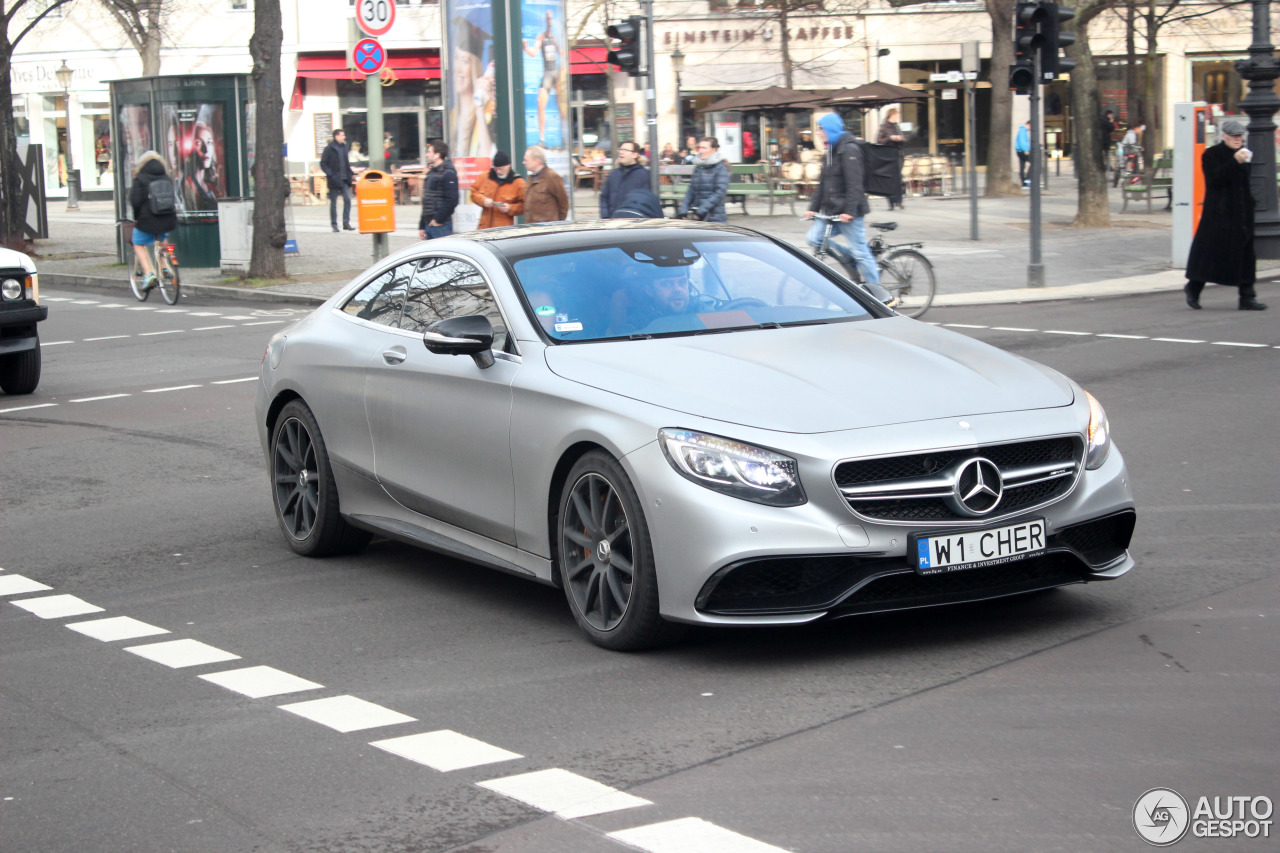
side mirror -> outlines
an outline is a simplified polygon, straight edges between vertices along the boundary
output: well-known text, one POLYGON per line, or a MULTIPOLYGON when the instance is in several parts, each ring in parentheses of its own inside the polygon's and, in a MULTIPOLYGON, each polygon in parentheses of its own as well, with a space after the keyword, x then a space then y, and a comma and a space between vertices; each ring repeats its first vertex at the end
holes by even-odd
POLYGON ((898 299, 889 291, 880 284, 872 283, 864 283, 862 286, 873 298, 889 307, 895 307, 898 299))
POLYGON ((471 355, 480 369, 492 366, 494 359, 492 354, 493 338, 493 328, 488 318, 482 315, 472 315, 441 320, 430 325, 423 334, 424 345, 432 354, 471 355))

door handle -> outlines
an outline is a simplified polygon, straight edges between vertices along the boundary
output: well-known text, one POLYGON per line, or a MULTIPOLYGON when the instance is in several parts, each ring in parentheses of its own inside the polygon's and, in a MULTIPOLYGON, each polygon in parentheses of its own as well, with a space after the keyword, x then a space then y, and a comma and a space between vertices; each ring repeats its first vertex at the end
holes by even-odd
POLYGON ((407 350, 401 347, 394 347, 382 352, 382 356, 385 362, 389 364, 394 365, 404 362, 407 357, 407 350))

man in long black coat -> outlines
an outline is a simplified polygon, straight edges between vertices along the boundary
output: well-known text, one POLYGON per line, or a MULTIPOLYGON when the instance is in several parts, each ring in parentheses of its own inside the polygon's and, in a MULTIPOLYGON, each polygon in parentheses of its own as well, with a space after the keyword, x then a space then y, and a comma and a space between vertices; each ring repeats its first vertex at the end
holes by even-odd
POLYGON ((1207 281, 1239 288, 1239 310, 1264 310, 1266 305, 1256 300, 1255 281, 1256 260, 1253 236, 1255 203, 1249 187, 1251 153, 1244 145, 1245 126, 1241 121, 1224 120, 1221 127, 1222 141, 1206 150, 1202 156, 1202 167, 1205 183, 1205 195, 1201 219, 1191 246, 1186 271, 1188 282, 1184 289, 1187 304, 1194 309, 1200 310, 1200 295, 1207 281))

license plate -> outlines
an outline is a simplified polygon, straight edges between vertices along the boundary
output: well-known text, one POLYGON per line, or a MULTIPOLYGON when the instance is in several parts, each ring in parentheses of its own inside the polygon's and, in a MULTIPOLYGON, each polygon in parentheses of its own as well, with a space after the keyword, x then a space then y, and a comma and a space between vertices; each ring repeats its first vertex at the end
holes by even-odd
POLYGON ((944 535, 914 536, 917 574, 927 575, 994 565, 1018 559, 1045 550, 1045 520, 1034 519, 1009 526, 944 535))

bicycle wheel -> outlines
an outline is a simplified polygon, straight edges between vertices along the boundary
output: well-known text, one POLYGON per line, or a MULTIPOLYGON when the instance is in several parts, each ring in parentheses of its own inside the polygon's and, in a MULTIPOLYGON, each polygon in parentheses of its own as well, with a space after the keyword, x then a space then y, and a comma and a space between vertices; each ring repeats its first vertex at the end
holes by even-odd
POLYGON ((896 302, 893 306, 898 313, 915 318, 922 316, 929 308, 935 295, 936 281, 932 264, 924 255, 912 248, 894 251, 880 259, 881 285, 896 297, 896 302))
POLYGON ((167 250, 161 249, 158 253, 158 262, 159 290, 166 303, 173 306, 180 300, 180 284, 178 268, 173 264, 171 255, 167 250))
POLYGON ((143 282, 144 276, 139 267, 138 257, 136 252, 130 245, 129 252, 129 279, 132 291, 136 299, 141 302, 145 302, 150 295, 148 290, 144 289, 143 282))

